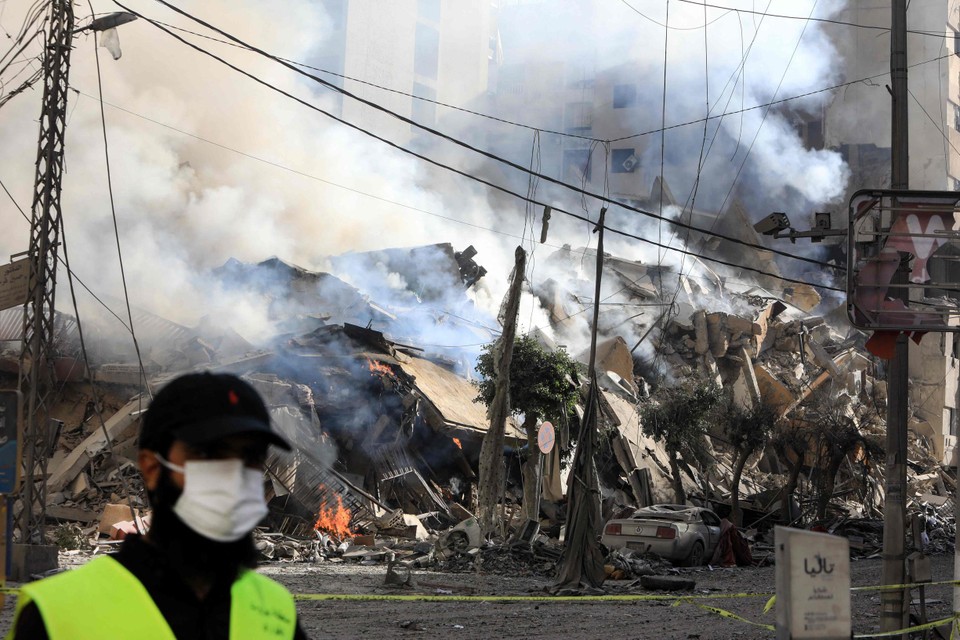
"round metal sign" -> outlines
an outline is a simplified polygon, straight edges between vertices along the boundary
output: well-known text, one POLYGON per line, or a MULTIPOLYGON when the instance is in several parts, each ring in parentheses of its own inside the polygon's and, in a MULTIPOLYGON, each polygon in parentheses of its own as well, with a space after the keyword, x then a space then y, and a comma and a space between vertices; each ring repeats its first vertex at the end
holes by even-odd
POLYGON ((547 454, 551 452, 555 444, 555 430, 553 426, 550 422, 545 422, 540 425, 537 437, 538 447, 542 453, 547 454))

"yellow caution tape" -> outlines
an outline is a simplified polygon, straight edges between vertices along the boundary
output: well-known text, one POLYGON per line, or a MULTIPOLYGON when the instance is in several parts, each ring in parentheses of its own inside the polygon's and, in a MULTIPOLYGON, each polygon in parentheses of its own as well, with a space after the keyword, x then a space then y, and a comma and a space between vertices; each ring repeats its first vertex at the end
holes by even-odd
POLYGON ((888 585, 878 585, 854 587, 850 588, 852 592, 861 591, 879 591, 896 590, 910 588, 937 586, 949 585, 956 586, 960 586, 960 580, 947 580, 943 581, 931 582, 888 585))
POLYGON ((771 631, 775 631, 776 629, 774 625, 756 622, 748 619, 726 610, 696 602, 692 602, 690 603, 704 610, 717 614, 724 618, 730 619, 756 626, 771 631))
MULTIPOLYGON (((534 596, 470 596, 415 594, 340 594, 299 593, 293 594, 294 600, 309 601, 405 601, 436 602, 599 602, 669 601, 675 606, 691 604, 725 618, 745 623, 775 632, 775 626, 750 620, 730 611, 698 602, 703 600, 766 597, 769 593, 748 593, 697 595, 638 595, 632 594, 593 596, 552 596, 547 594, 534 596)), ((960 638, 958 624, 960 616, 951 616, 939 620, 894 631, 853 635, 855 639, 891 637, 936 628, 954 621, 950 639, 960 638)), ((20 588, 10 587, 0 587, 0 594, 18 595, 20 588)), ((775 607, 776 595, 772 595, 763 609, 764 615, 775 607)), ((927 586, 947 584, 960 585, 960 581, 945 581, 937 583, 923 583, 927 586)), ((903 588, 910 585, 889 585, 882 588, 903 588)), ((852 590, 870 590, 878 587, 859 587, 852 590)))
POLYGON ((736 594, 689 595, 642 595, 634 594, 583 596, 553 596, 548 594, 521 596, 471 595, 402 594, 294 594, 294 599, 309 601, 345 600, 364 601, 412 601, 435 602, 624 602, 647 601, 707 600, 764 597, 770 595, 763 593, 738 593, 736 594))
MULTIPOLYGON (((880 632, 876 633, 858 634, 851 636, 856 639, 877 638, 898 636, 911 633, 932 629, 958 620, 958 616, 951 616, 946 618, 931 622, 894 631, 880 632)), ((951 632, 951 638, 955 637, 951 632)), ((954 629, 956 629, 956 624, 954 624, 954 629)))
POLYGON ((775 605, 777 596, 773 594, 767 602, 762 612, 764 615, 768 613, 772 610, 775 605))

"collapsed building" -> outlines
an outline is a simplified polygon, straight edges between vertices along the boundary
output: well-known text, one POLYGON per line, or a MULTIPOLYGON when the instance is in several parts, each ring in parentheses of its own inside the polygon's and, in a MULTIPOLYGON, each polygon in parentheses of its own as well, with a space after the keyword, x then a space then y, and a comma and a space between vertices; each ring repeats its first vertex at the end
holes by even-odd
MULTIPOLYGON (((207 320, 189 328, 140 310, 133 315, 143 358, 140 364, 103 324, 86 317, 88 366, 84 366, 74 317, 58 314, 55 375, 63 390, 51 412, 63 425, 50 439, 46 517, 50 522, 73 522, 107 534, 101 518, 106 504, 129 502, 137 509, 147 507, 135 466, 137 419, 150 401, 143 378, 153 390, 180 373, 201 368, 240 374, 263 394, 278 430, 294 445, 292 453, 274 452, 268 461, 271 530, 294 537, 312 537, 316 528, 340 539, 368 533, 422 539, 470 520, 475 511, 477 466, 488 417, 471 380, 476 353, 456 346, 465 342, 427 336, 470 336, 474 345, 495 341, 494 321, 475 308, 466 294, 485 274, 472 247, 458 253, 449 244, 339 256, 330 260, 336 275, 302 269, 275 258, 253 265, 230 260, 214 273, 223 285, 259 302, 271 322, 272 332, 254 345, 219 322, 207 320)), ((743 407, 763 403, 775 407, 783 430, 820 420, 814 398, 823 389, 862 437, 839 458, 835 483, 820 482, 828 466, 821 446, 766 447, 750 460, 740 487, 747 527, 828 517, 843 523, 877 518, 883 499, 882 466, 870 457, 869 442, 884 431, 877 409, 886 402, 882 365, 864 350, 864 336, 848 328, 811 288, 776 292, 697 268, 697 277, 608 255, 604 267, 605 289, 597 359, 603 438, 597 457, 605 517, 621 509, 673 501, 668 452, 644 432, 639 410, 657 376, 676 381, 696 375, 716 381, 743 407), (783 489, 790 478, 797 488, 785 501, 783 489)), ((951 514, 955 480, 941 468, 943 445, 916 419, 911 422, 909 480, 913 504, 951 514)), ((575 344, 592 301, 577 284, 548 279, 530 289, 550 318, 552 336, 537 332, 543 345, 575 344)), ((709 434, 716 464, 708 470, 681 460, 687 496, 724 514, 730 506, 733 452, 719 432, 709 434)), ((563 519, 570 438, 562 438, 543 463, 543 532, 556 537, 563 519)), ((508 477, 503 503, 507 522, 523 528, 521 463, 528 439, 515 421, 508 422, 503 455, 508 477)), ((18 308, 0 312, 0 371, 2 387, 16 384, 22 314, 18 308)), ((560 269, 589 252, 564 247, 547 259, 560 269)))

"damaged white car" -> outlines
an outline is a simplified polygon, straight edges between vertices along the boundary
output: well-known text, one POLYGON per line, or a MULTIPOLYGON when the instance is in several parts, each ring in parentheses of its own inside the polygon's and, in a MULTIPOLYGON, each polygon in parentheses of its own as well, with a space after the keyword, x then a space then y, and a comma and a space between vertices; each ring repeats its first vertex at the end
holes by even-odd
POLYGON ((699 566, 712 557, 721 535, 721 519, 712 511, 705 508, 671 504, 661 504, 638 509, 630 517, 613 519, 607 522, 600 541, 610 549, 625 548, 643 553, 652 552, 664 558, 686 566, 699 566))

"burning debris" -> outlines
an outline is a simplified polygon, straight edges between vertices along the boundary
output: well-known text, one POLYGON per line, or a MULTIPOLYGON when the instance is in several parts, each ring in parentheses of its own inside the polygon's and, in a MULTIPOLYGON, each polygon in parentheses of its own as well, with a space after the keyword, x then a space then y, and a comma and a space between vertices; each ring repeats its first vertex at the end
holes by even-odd
MULTIPOLYGON (((353 537, 350 527, 351 513, 344 505, 342 497, 334 494, 334 500, 329 503, 325 500, 319 506, 317 519, 314 528, 317 532, 329 534, 345 541, 353 537)), ((325 488, 321 484, 320 490, 326 494, 325 488)))

